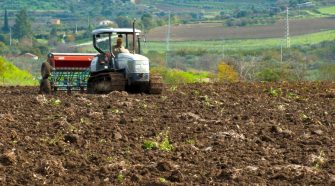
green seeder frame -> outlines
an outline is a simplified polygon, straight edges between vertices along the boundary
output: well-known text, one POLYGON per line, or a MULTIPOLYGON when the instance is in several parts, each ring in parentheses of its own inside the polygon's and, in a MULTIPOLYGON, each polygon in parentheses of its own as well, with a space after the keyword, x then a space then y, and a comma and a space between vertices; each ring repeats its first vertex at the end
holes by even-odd
POLYGON ((87 81, 90 75, 89 69, 88 69, 84 71, 74 71, 58 70, 52 71, 50 79, 51 86, 54 91, 60 90, 73 91, 71 90, 78 91, 83 91, 87 89, 87 81))

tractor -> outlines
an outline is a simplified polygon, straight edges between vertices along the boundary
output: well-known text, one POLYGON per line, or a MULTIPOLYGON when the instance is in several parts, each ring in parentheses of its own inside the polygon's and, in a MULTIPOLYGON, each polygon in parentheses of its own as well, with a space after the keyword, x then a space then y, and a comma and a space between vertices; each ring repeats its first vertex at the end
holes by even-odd
POLYGON ((94 30, 92 33, 93 37, 93 46, 98 53, 50 53, 48 56, 48 61, 42 64, 41 69, 40 93, 45 94, 49 94, 58 90, 64 90, 70 92, 75 90, 92 94, 106 94, 115 91, 120 91, 143 92, 151 94, 162 94, 163 86, 161 75, 150 74, 149 65, 149 59, 141 54, 141 39, 140 35, 141 31, 134 28, 107 28, 94 30), (125 41, 125 49, 129 52, 113 54, 113 45, 116 40, 121 38, 125 41))

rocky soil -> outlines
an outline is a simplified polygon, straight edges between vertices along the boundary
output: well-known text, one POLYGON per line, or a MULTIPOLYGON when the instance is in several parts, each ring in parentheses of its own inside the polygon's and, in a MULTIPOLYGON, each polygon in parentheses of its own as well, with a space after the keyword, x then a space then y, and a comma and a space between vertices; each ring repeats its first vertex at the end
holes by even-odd
POLYGON ((328 82, 302 83, 245 83, 223 84, 200 84, 168 86, 162 95, 130 94, 123 92, 113 92, 107 95, 92 95, 73 93, 69 95, 63 92, 45 96, 37 94, 38 87, 0 87, 0 185, 157 185, 220 185, 224 184, 235 185, 285 185, 289 184, 314 185, 335 185, 335 83, 328 82))

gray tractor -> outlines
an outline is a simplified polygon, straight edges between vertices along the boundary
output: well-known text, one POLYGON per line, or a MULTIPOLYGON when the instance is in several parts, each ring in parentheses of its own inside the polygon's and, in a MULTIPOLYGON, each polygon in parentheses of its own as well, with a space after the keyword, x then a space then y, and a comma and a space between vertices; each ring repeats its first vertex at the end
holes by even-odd
POLYGON ((162 93, 163 85, 161 76, 150 74, 149 65, 149 59, 141 54, 141 40, 140 35, 141 31, 134 28, 110 28, 106 29, 98 29, 93 31, 93 47, 100 53, 92 59, 89 70, 91 72, 87 82, 87 92, 92 94, 107 93, 113 91, 121 91, 144 92, 152 94, 158 94, 162 93), (117 54, 113 53, 113 46, 116 40, 121 38, 125 41, 124 46, 126 52, 117 54))

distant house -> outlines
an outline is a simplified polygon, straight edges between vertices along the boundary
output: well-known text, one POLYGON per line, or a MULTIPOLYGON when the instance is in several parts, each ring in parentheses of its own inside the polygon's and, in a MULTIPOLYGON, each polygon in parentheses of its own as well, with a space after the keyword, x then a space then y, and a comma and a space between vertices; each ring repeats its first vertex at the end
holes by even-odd
POLYGON ((115 24, 113 21, 109 20, 103 20, 99 22, 99 25, 102 26, 110 25, 115 24))
POLYGON ((124 2, 130 2, 134 4, 139 4, 140 2, 140 0, 121 0, 124 2))
POLYGON ((59 19, 53 19, 52 21, 51 19, 51 24, 54 25, 60 25, 61 24, 61 20, 59 19))
POLYGON ((30 53, 26 53, 18 57, 23 58, 37 60, 39 59, 39 57, 33 54, 30 53))
POLYGON ((140 0, 131 0, 129 1, 135 4, 139 4, 140 2, 140 0))

